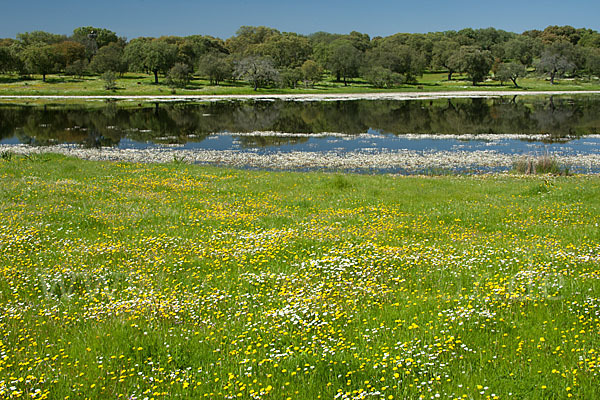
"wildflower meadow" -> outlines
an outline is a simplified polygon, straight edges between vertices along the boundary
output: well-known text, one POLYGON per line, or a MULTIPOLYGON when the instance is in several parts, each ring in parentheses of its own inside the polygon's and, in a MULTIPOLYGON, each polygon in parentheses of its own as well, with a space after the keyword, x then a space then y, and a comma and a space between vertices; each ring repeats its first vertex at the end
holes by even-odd
POLYGON ((5 399, 503 399, 599 399, 600 302, 600 182, 597 176, 519 176, 510 174, 442 177, 252 171, 193 165, 178 161, 162 164, 84 161, 57 155, 6 156, 0 158, 0 398, 5 399))

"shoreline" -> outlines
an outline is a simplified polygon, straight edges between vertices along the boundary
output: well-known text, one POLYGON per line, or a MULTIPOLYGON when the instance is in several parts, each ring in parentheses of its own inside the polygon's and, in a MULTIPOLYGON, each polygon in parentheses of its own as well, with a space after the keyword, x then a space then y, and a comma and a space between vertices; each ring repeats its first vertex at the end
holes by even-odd
POLYGON ((44 100, 114 100, 137 101, 141 100, 166 102, 173 101, 205 101, 212 102, 230 100, 272 100, 295 101, 338 101, 361 100, 408 100, 454 98, 485 98, 515 96, 532 96, 585 95, 600 95, 600 90, 584 90, 578 91, 574 90, 560 91, 483 91, 451 91, 429 92, 392 92, 386 93, 382 92, 370 93, 336 93, 329 94, 325 93, 313 94, 254 94, 246 95, 242 94, 222 95, 0 95, 0 100, 17 100, 21 99, 44 100))
MULTIPOLYGON (((324 152, 288 152, 262 154, 250 151, 226 150, 182 150, 166 148, 138 149, 123 149, 109 148, 89 149, 67 145, 58 145, 43 147, 35 147, 20 145, 0 145, 0 152, 10 152, 21 155, 52 153, 65 155, 87 160, 144 163, 165 163, 174 162, 240 168, 247 168, 282 171, 328 171, 386 173, 390 172, 416 174, 434 170, 476 173, 509 172, 516 161, 523 159, 523 156, 508 155, 492 151, 422 151, 406 150, 371 152, 350 152, 341 154, 332 151, 324 152)), ((575 173, 592 174, 596 175, 600 173, 600 154, 573 155, 550 154, 560 163, 566 166, 575 173)))

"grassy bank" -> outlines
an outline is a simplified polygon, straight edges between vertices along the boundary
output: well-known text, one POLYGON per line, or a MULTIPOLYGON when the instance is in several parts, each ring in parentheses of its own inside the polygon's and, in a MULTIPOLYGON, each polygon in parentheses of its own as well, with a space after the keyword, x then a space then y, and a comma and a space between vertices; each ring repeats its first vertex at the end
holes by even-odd
POLYGON ((559 80, 553 85, 542 77, 525 78, 519 81, 520 88, 516 88, 512 85, 491 81, 474 86, 468 81, 466 76, 456 75, 452 81, 448 81, 446 73, 427 73, 418 78, 418 83, 411 85, 403 85, 389 89, 378 89, 361 80, 355 80, 345 87, 343 83, 327 79, 311 88, 307 88, 302 85, 295 89, 274 87, 264 88, 254 91, 250 84, 241 81, 224 83, 218 86, 210 85, 209 81, 198 78, 193 79, 187 89, 172 89, 165 84, 164 79, 157 86, 152 75, 128 73, 116 80, 117 90, 105 90, 103 81, 97 76, 77 78, 59 75, 48 75, 45 82, 37 75, 25 81, 14 75, 0 75, 0 95, 167 95, 171 94, 190 95, 223 95, 272 94, 367 93, 391 92, 465 91, 498 90, 545 90, 549 91, 562 90, 600 90, 599 80, 579 79, 559 80))
POLYGON ((186 165, 180 162, 157 165, 81 161, 53 155, 0 158, 0 398, 262 398, 266 399, 399 398, 597 398, 600 311, 599 262, 600 181, 592 177, 408 177, 242 171, 186 165))

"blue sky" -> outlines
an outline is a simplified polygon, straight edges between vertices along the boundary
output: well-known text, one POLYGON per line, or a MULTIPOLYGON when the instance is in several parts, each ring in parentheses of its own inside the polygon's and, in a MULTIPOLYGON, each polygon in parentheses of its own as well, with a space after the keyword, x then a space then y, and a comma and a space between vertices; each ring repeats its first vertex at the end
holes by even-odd
POLYGON ((355 30, 374 36, 384 36, 399 32, 420 32, 458 30, 467 27, 478 28, 493 27, 519 33, 529 29, 542 29, 549 25, 569 25, 600 30, 600 1, 581 0, 577 1, 503 0, 490 1, 462 0, 449 1, 429 0, 397 1, 389 0, 299 0, 295 1, 275 0, 86 0, 2 0, 0 19, 0 37, 13 37, 20 32, 39 30, 68 34, 77 26, 93 26, 107 28, 129 39, 140 36, 207 34, 223 38, 231 37, 241 25, 266 25, 280 30, 306 34, 318 31, 345 33, 355 30))

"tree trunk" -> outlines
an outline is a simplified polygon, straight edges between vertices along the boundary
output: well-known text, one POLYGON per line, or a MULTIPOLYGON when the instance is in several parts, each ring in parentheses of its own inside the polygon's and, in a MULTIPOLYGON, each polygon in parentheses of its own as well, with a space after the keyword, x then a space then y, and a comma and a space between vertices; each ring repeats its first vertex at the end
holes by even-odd
POLYGON ((344 84, 344 86, 347 86, 347 82, 345 74, 343 78, 344 84))
POLYGON ((516 87, 518 88, 519 87, 516 80, 518 79, 516 78, 511 78, 511 79, 515 86, 516 87))
POLYGON ((453 71, 449 70, 448 75, 448 81, 451 81, 452 79, 453 71))
POLYGON ((43 75, 43 82, 46 82, 46 74, 45 73, 41 74, 43 75))
POLYGON ((342 73, 338 72, 336 74, 336 81, 339 82, 341 81, 341 74, 342 73))
POLYGON ((256 80, 254 83, 254 91, 257 91, 258 86, 258 82, 256 80))
POLYGON ((557 71, 555 70, 553 70, 550 75, 550 81, 552 85, 554 85, 554 81, 555 75, 557 71))
POLYGON ((155 81, 154 83, 157 84, 159 83, 158 78, 158 70, 154 70, 153 73, 154 73, 155 81))

